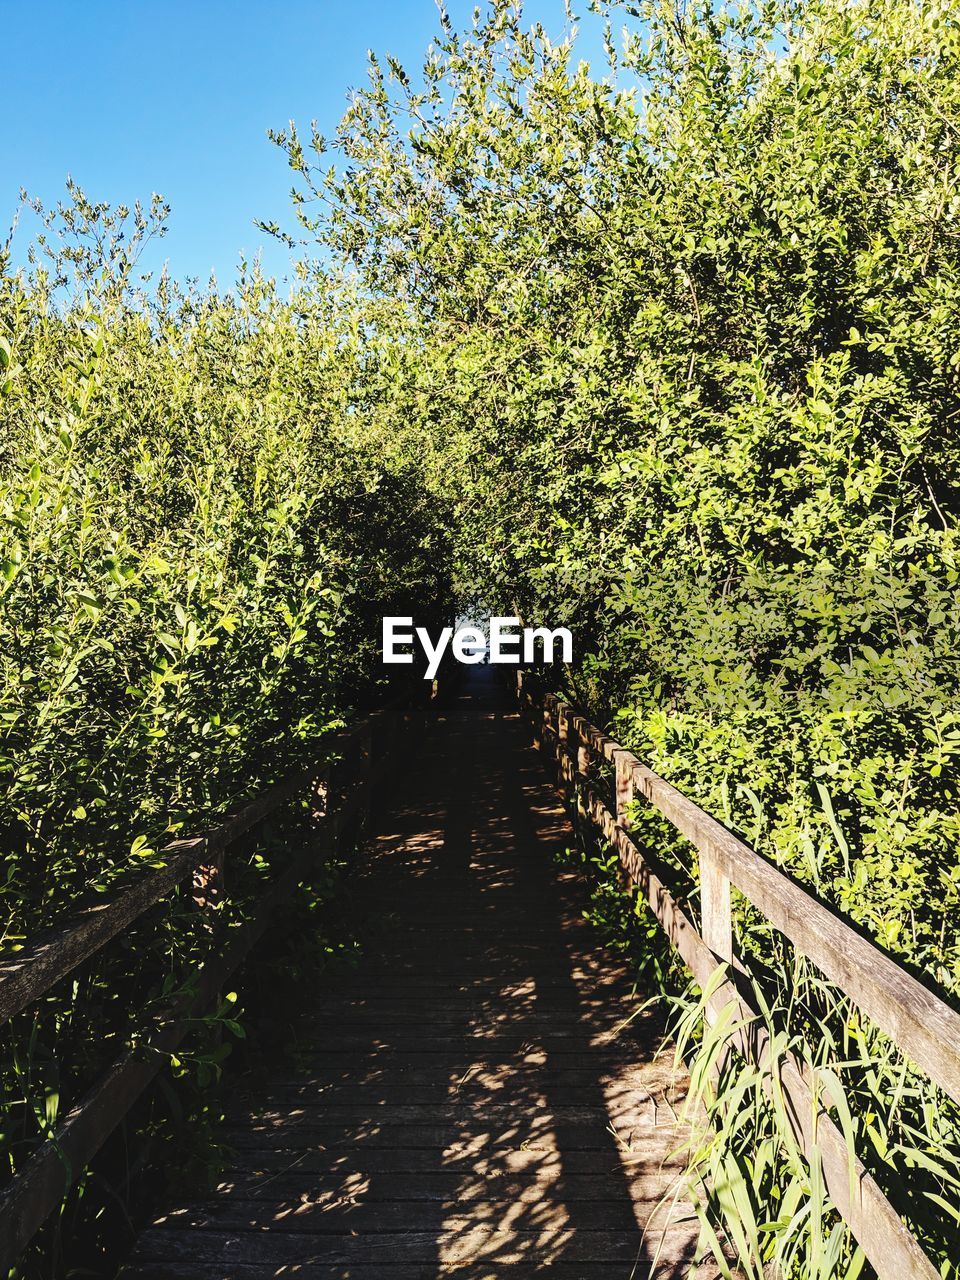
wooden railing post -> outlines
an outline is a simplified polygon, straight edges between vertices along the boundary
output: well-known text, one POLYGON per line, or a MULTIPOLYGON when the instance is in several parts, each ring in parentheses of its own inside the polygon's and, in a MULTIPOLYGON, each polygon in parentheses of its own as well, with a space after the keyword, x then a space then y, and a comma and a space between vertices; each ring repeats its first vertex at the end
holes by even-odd
POLYGON ((628 808, 634 800, 633 759, 632 753, 623 749, 617 749, 614 753, 615 781, 615 811, 617 823, 625 829, 629 829, 628 808))
POLYGON ((324 764, 317 772, 310 784, 309 807, 309 816, 312 824, 318 824, 330 814, 330 801, 331 769, 329 764, 324 764))
POLYGON ((732 934, 731 889, 730 881, 710 854, 700 854, 700 869, 702 935, 704 940, 720 961, 731 963, 733 957, 732 934))
POLYGON ((576 765, 578 774, 583 778, 587 776, 590 763, 590 749, 583 730, 588 726, 583 717, 578 715, 574 719, 576 734, 576 765))
POLYGON ((374 758, 373 760, 374 727, 370 726, 363 734, 358 745, 360 756, 358 775, 358 783, 361 790, 361 797, 359 809, 358 828, 361 833, 368 825, 372 809, 374 758))
MULTIPOLYGON (((214 851, 212 856, 194 869, 192 876, 191 894, 194 907, 200 914, 199 930, 208 935, 209 941, 214 942, 217 920, 216 914, 222 904, 225 892, 224 878, 225 846, 219 845, 214 851)), ((213 1044, 218 1045, 222 1042, 223 1028, 217 1023, 207 1030, 213 1044)), ((220 1003, 222 992, 218 990, 215 997, 216 1003, 220 1003)))
POLYGON ((570 709, 565 703, 561 703, 558 708, 557 728, 558 734, 558 767, 563 783, 569 785, 573 780, 569 756, 570 716, 570 709))
POLYGON ((574 714, 571 718, 571 734, 570 738, 571 764, 577 810, 582 819, 588 814, 588 802, 587 779, 590 757, 589 750, 582 733, 586 723, 582 716, 574 714))
MULTIPOLYGON (((224 878, 224 848, 221 844, 209 858, 196 867, 193 873, 191 894, 194 905, 197 909, 206 912, 214 910, 220 905, 225 891, 224 878)), ((206 928, 212 928, 212 921, 208 919, 206 928)))
MULTIPOLYGON (((612 754, 614 769, 614 811, 617 825, 628 831, 630 824, 628 810, 634 799, 633 767, 634 758, 631 752, 617 747, 612 754)), ((628 893, 634 888, 628 871, 621 861, 618 870, 618 879, 623 892, 628 893)))
POLYGON ((542 691, 534 683, 530 691, 529 710, 534 747, 538 750, 542 750, 544 745, 544 730, 547 719, 547 712, 544 704, 542 691))
MULTIPOLYGON (((704 941, 716 957, 717 961, 729 965, 733 963, 733 943, 731 897, 731 884, 718 862, 710 853, 700 851, 701 932, 704 941)), ((725 1001, 715 996, 708 1002, 706 1017, 709 1025, 715 1022, 725 1001)))

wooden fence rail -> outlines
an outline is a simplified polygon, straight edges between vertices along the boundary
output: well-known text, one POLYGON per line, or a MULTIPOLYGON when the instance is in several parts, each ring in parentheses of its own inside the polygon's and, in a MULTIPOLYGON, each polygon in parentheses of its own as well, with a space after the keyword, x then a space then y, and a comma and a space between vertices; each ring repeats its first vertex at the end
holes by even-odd
POLYGON ((701 987, 714 986, 705 1015, 711 1023, 723 1017, 727 1040, 778 1083, 796 1140, 809 1159, 818 1153, 830 1195, 881 1280, 934 1280, 939 1274, 863 1164, 849 1153, 842 1134, 830 1116, 830 1092, 823 1081, 789 1054, 772 1061, 771 1043, 734 972, 747 972, 733 950, 731 885, 762 911, 768 920, 954 1101, 960 1102, 960 1014, 799 885, 555 695, 542 691, 536 674, 522 670, 517 674, 520 707, 529 718, 536 744, 555 766, 560 787, 576 786, 587 815, 615 851, 628 877, 644 896, 670 940, 701 987), (653 852, 641 846, 629 830, 629 805, 641 796, 693 844, 699 853, 701 924, 700 933, 668 890, 662 865, 653 852), (613 767, 614 786, 597 783, 597 764, 613 767))
POLYGON ((324 740, 324 752, 335 761, 303 772, 265 792, 203 836, 172 842, 159 853, 160 865, 108 900, 93 904, 30 943, 13 958, 0 963, 0 1024, 40 1000, 52 987, 124 931, 156 903, 190 879, 194 902, 206 911, 224 900, 224 855, 239 838, 293 798, 311 794, 315 807, 311 837, 259 900, 254 917, 232 929, 194 975, 187 994, 140 1030, 137 1044, 124 1051, 68 1113, 0 1193, 0 1273, 5 1274, 96 1153, 170 1058, 198 1017, 216 1003, 219 991, 269 926, 277 908, 336 846, 352 823, 361 826, 369 813, 374 788, 391 767, 404 730, 419 724, 428 712, 430 685, 422 698, 403 695, 350 729, 324 740))

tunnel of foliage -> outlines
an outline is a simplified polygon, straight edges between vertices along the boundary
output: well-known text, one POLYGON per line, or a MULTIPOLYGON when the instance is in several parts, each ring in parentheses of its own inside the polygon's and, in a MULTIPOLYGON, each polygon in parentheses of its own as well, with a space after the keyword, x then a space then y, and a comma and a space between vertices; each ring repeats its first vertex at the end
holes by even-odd
MULTIPOLYGON (((67 236, 45 273, 4 279, 2 300, 4 569, 2 673, 9 941, 130 867, 157 839, 307 751, 329 724, 373 695, 378 616, 465 601, 574 630, 577 652, 566 690, 588 714, 950 997, 960 996, 960 860, 957 551, 960 283, 960 7, 955 0, 789 0, 733 6, 669 1, 613 6, 603 75, 501 3, 460 33, 447 22, 417 73, 377 57, 335 136, 274 134, 295 173, 295 234, 271 227, 301 249, 300 279, 289 302, 251 272, 230 295, 133 290, 134 251, 115 242, 115 213, 80 202, 51 224, 67 236)), ((947 1277, 960 1275, 960 1115, 863 1019, 740 903, 737 942, 765 974, 758 990, 779 1044, 828 1069, 846 1096, 842 1129, 947 1277)), ((742 1274, 829 1278, 870 1273, 756 1072, 731 1060, 722 1088, 699 1095, 716 1123, 691 1149, 692 1186, 706 1247, 737 1256, 742 1274)), ((654 928, 605 874, 604 852, 584 850, 598 865, 598 913, 619 937, 648 931, 647 961, 675 1004, 692 1055, 711 1051, 694 1029, 699 998, 654 943, 654 928)), ((677 891, 697 907, 693 856, 645 813, 636 821, 673 865, 677 891)))

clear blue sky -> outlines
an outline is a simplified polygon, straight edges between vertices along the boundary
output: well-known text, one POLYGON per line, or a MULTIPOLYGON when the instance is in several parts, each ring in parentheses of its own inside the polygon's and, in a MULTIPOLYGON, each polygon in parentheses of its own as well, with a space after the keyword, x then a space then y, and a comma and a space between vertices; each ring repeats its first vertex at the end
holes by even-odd
MULTIPOLYGON (((267 126, 283 127, 291 117, 306 126, 314 116, 329 135, 342 113, 348 88, 364 83, 366 49, 392 53, 413 71, 438 27, 434 0, 271 0, 33 0, 0 0, 0 34, 5 51, 0 93, 0 240, 4 239, 22 187, 48 204, 57 200, 70 173, 92 199, 131 203, 158 190, 172 205, 171 228, 148 263, 152 268, 168 258, 173 276, 206 278, 212 268, 223 285, 232 281, 240 253, 262 250, 265 268, 281 276, 288 267, 287 251, 252 226, 256 216, 290 226, 288 194, 291 175, 280 152, 264 137, 267 126)), ((563 0, 527 0, 525 18, 542 21, 554 39, 565 27, 563 0)), ((596 21, 584 24, 583 57, 598 57, 601 47, 596 21)), ((463 26, 473 9, 473 0, 450 0, 450 17, 463 26)), ((21 252, 34 223, 25 219, 16 241, 21 252)))

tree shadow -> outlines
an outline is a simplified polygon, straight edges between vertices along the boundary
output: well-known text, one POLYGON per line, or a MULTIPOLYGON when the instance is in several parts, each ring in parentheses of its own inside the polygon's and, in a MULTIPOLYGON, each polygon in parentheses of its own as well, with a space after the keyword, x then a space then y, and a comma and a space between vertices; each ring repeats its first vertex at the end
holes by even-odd
POLYGON ((473 668, 470 679, 408 774, 403 803, 396 806, 358 872, 367 918, 364 962, 348 976, 303 996, 309 1010, 300 1072, 272 1079, 264 1106, 232 1115, 228 1138, 236 1154, 233 1172, 206 1203, 165 1214, 142 1238, 130 1274, 143 1276, 322 1276, 332 1280, 401 1280, 454 1275, 460 1280, 545 1274, 576 1280, 688 1276, 698 1232, 656 1206, 674 1191, 682 1168, 669 1157, 682 1138, 666 1099, 672 1082, 667 1068, 651 1061, 660 1030, 650 1012, 624 1022, 637 1002, 627 968, 600 952, 580 914, 585 895, 576 876, 556 870, 554 855, 573 835, 490 668, 473 668))

